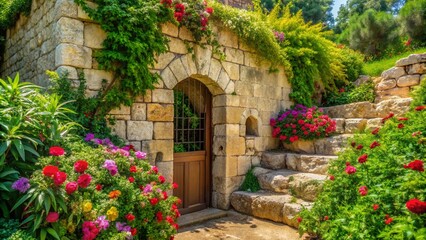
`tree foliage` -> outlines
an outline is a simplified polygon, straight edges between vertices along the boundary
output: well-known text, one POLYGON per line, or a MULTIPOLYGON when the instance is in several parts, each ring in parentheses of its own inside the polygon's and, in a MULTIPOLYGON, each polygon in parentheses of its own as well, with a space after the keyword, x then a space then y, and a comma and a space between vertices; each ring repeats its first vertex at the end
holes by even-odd
POLYGON ((384 51, 398 40, 398 25, 393 16, 390 14, 383 12, 378 12, 370 9, 360 16, 356 16, 351 19, 348 31, 349 31, 349 43, 351 48, 360 51, 368 56, 379 57, 384 51))
POLYGON ((401 23, 403 31, 411 38, 415 41, 423 45, 426 45, 426 0, 413 0, 408 2, 401 10, 400 15, 401 23))

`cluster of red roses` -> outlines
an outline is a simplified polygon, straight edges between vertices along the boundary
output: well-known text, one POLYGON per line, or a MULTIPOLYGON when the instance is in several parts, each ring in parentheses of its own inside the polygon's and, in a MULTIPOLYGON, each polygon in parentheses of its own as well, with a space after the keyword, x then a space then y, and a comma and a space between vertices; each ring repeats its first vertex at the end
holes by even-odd
MULTIPOLYGON (((191 11, 186 11, 188 6, 188 3, 182 3, 181 1, 165 0, 161 0, 162 4, 169 8, 174 8, 174 17, 179 23, 187 19, 188 19, 195 17, 190 15, 193 15, 189 12, 191 11)), ((194 10, 199 10, 195 12, 197 14, 196 18, 199 18, 199 22, 201 26, 201 30, 205 31, 208 24, 209 19, 209 15, 213 14, 213 8, 207 6, 207 2, 205 0, 201 6, 205 6, 200 10, 194 8, 194 10)))

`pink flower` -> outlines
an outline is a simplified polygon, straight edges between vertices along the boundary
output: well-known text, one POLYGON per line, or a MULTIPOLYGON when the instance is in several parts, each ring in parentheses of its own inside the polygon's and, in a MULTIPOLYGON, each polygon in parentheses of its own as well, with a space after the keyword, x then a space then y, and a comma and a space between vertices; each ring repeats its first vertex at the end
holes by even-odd
POLYGON ((345 170, 346 173, 350 175, 356 173, 356 168, 350 165, 348 165, 345 170))
POLYGON ((78 188, 78 184, 75 182, 68 182, 70 183, 66 184, 65 191, 66 189, 67 194, 69 194, 69 195, 75 192, 78 188))
POLYGON ((366 196, 368 192, 368 190, 366 186, 362 186, 359 188, 359 192, 361 196, 366 196))
POLYGON ((56 212, 49 212, 46 217, 46 221, 50 223, 54 223, 54 222, 58 221, 59 217, 59 214, 56 212))
POLYGON ((54 175, 53 180, 55 185, 58 186, 62 185, 66 180, 67 178, 67 174, 64 172, 59 171, 54 175))

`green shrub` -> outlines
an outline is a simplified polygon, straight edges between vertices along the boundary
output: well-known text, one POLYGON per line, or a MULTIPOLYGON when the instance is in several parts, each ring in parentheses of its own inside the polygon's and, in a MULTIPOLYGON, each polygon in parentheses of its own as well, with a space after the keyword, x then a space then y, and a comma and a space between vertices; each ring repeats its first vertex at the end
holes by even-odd
POLYGON ((18 230, 19 226, 19 221, 15 219, 9 219, 9 220, 2 218, 0 218, 0 239, 6 239, 18 230))
POLYGON ((158 173, 158 169, 152 166, 145 160, 146 154, 138 151, 134 151, 130 145, 119 149, 107 139, 98 139, 92 134, 87 134, 86 141, 90 142, 94 147, 82 142, 76 141, 65 146, 66 153, 60 148, 51 149, 51 156, 39 158, 39 167, 43 169, 35 171, 30 179, 31 186, 14 207, 24 203, 28 207, 24 214, 26 216, 22 224, 27 223, 30 230, 40 239, 47 235, 54 238, 85 239, 123 239, 133 236, 137 239, 168 239, 176 233, 177 226, 175 222, 179 214, 177 208, 178 198, 167 195, 167 191, 172 190, 172 184, 165 182, 165 178, 158 173), (83 230, 90 230, 92 238, 88 238, 88 232, 83 230))
POLYGON ((356 136, 346 150, 339 155, 338 159, 332 162, 329 170, 330 180, 325 183, 323 189, 313 207, 310 211, 306 210, 301 213, 301 219, 300 232, 307 232, 325 239, 425 239, 426 235, 426 202, 426 179, 423 168, 426 152, 426 138, 424 130, 426 129, 426 110, 422 107, 418 107, 403 118, 396 117, 391 114, 382 120, 387 122, 382 128, 356 136), (417 207, 413 207, 413 199, 421 200, 417 207))
POLYGON ((358 78, 363 72, 364 59, 364 55, 347 47, 343 46, 341 52, 342 62, 344 66, 344 70, 346 74, 347 78, 348 81, 352 82, 358 79, 358 78))
POLYGON ((325 100, 324 101, 323 106, 331 106, 347 104, 355 102, 364 102, 362 101, 374 102, 375 98, 374 88, 374 84, 371 80, 357 86, 350 84, 341 89, 337 92, 332 92, 325 96, 325 100))
POLYGON ((406 3, 402 8, 399 15, 403 31, 411 37, 413 41, 423 46, 426 46, 426 30, 425 32, 426 26, 426 0, 411 0, 406 3))
POLYGON ((424 80, 423 79, 420 83, 420 85, 416 87, 412 93, 413 100, 412 105, 415 106, 426 105, 426 81, 424 80))
POLYGON ((260 190, 261 188, 257 178, 253 173, 254 168, 251 168, 246 174, 243 182, 239 190, 251 192, 256 192, 260 190))

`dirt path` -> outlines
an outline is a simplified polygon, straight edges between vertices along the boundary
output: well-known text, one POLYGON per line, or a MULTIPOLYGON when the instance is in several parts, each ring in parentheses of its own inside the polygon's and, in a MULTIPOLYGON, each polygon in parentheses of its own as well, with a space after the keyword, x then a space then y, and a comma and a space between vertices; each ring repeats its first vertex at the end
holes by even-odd
POLYGON ((259 240, 300 240, 299 235, 296 229, 290 227, 285 225, 265 220, 263 220, 240 214, 233 211, 230 211, 227 217, 208 221, 200 224, 181 229, 174 239, 177 240, 220 240, 224 239, 259 240))

